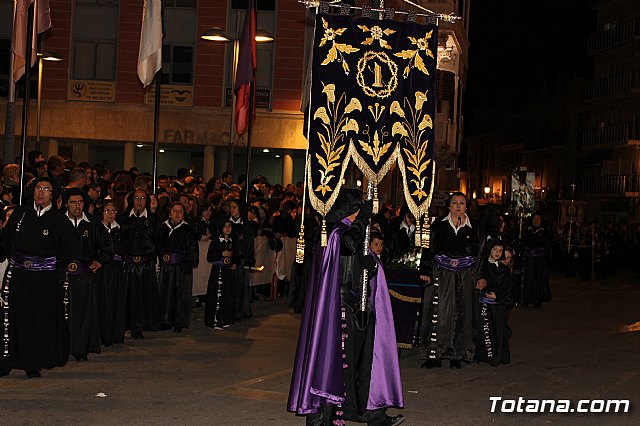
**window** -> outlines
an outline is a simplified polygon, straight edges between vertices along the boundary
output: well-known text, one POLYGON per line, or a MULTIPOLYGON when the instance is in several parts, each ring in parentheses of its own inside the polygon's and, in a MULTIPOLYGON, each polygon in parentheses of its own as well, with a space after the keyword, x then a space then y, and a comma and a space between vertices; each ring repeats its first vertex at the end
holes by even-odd
POLYGON ((170 84, 192 84, 193 78, 193 70, 194 48, 191 46, 179 46, 163 45, 163 51, 162 55, 163 59, 163 83, 170 84))
MULTIPOLYGON (((273 65, 274 43, 256 43, 257 62, 256 79, 256 90, 270 91, 272 87, 273 73, 273 65)), ((274 37, 276 30, 276 16, 275 12, 276 6, 275 0, 256 0, 257 16, 257 29, 266 31, 274 37)), ((238 39, 242 38, 242 34, 247 4, 247 0, 231 0, 231 7, 228 19, 229 24, 227 25, 228 31, 238 39)), ((230 65, 229 65, 226 80, 226 88, 233 91, 234 83, 230 65)), ((226 54, 226 64, 233 64, 233 44, 229 43, 226 54)), ((257 107, 269 107, 269 105, 261 105, 259 101, 257 107)))
POLYGON ((162 80, 163 84, 177 84, 192 85, 193 81, 195 53, 195 46, 197 22, 197 0, 169 0, 164 3, 165 33, 163 40, 163 73, 162 80))
POLYGON ((73 26, 72 79, 89 80, 116 81, 117 54, 117 44, 119 21, 119 0, 76 0, 74 9, 73 26))

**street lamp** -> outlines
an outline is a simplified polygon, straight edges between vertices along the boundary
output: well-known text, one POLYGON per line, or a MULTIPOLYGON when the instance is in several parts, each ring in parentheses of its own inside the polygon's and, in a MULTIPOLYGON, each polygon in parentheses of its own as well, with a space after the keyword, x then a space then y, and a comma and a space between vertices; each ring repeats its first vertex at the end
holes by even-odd
POLYGON ((39 151, 41 149, 40 144, 41 111, 42 82, 44 61, 50 61, 55 62, 64 61, 63 57, 59 54, 55 52, 51 51, 46 51, 44 52, 38 52, 37 54, 39 62, 38 63, 38 84, 37 88, 38 92, 37 99, 36 131, 36 145, 35 149, 39 151))
MULTIPOLYGON (((233 42, 232 76, 232 85, 235 84, 237 67, 239 58, 239 51, 240 39, 233 33, 225 32, 222 28, 215 26, 203 33, 200 38, 204 40, 220 43, 228 43, 233 42)), ((233 168, 235 123, 236 95, 232 88, 232 100, 229 137, 227 166, 227 170, 233 172, 233 168)), ((256 30, 255 43, 269 43, 274 41, 273 36, 263 29, 259 28, 256 30)), ((236 21, 236 28, 239 26, 236 21)), ((247 155, 251 155, 248 151, 247 155)))
POLYGON ((491 190, 490 186, 486 185, 488 186, 485 186, 483 190, 484 190, 485 198, 488 198, 489 194, 490 194, 491 190))

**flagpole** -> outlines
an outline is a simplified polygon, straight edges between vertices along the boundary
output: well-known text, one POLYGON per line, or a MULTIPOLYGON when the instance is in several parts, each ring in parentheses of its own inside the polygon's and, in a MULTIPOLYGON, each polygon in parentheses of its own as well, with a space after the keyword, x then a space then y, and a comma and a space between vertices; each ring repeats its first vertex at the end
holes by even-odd
POLYGON ((249 83, 249 113, 247 133, 247 149, 246 153, 247 159, 246 172, 245 195, 245 202, 247 206, 249 203, 249 185, 251 181, 250 177, 251 169, 251 139, 253 123, 254 95, 254 89, 255 79, 249 83))
POLYGON ((24 178, 25 156, 27 137, 28 113, 30 93, 31 73, 32 64, 31 63, 32 47, 34 20, 34 13, 35 3, 27 8, 27 14, 26 52, 25 57, 25 72, 24 76, 25 82, 25 90, 24 95, 22 116, 21 145, 20 154, 21 158, 20 163, 20 183, 18 204, 22 204, 23 193, 24 189, 24 178))
POLYGON ((160 104, 161 83, 162 73, 162 68, 155 74, 155 91, 154 114, 153 146, 153 170, 152 172, 153 188, 154 195, 157 191, 157 174, 158 152, 158 134, 159 126, 160 104))
MULTIPOLYGON (((3 153, 4 163, 10 163, 13 159, 14 155, 15 133, 15 118, 16 114, 15 101, 15 83, 13 79, 14 57, 13 51, 10 52, 9 67, 10 77, 8 83, 8 95, 5 120, 4 140, 3 153)), ((15 0, 13 0, 13 13, 11 37, 11 42, 10 46, 13 46, 15 42, 15 22, 17 5, 15 0)))

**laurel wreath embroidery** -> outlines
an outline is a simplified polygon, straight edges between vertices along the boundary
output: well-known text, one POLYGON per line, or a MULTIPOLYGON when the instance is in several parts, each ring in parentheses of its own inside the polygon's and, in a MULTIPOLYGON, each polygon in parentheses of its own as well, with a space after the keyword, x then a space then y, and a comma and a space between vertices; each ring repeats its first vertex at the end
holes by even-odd
POLYGON ((405 147, 403 150, 410 165, 406 168, 411 172, 414 177, 409 181, 415 184, 416 190, 410 194, 417 197, 419 201, 424 197, 428 197, 428 193, 425 190, 426 182, 429 177, 428 173, 423 176, 432 160, 426 159, 429 140, 422 140, 427 128, 433 129, 433 122, 431 116, 422 111, 423 105, 427 98, 425 93, 419 91, 415 93, 415 104, 413 107, 408 98, 404 97, 404 102, 406 109, 410 111, 410 117, 406 116, 398 101, 393 102, 390 110, 391 114, 396 114, 404 120, 393 123, 392 136, 401 135, 401 140, 404 140, 411 148, 411 150, 405 147))
POLYGON ((316 192, 322 192, 323 197, 327 192, 333 191, 330 182, 335 176, 330 173, 341 165, 339 159, 347 144, 341 144, 350 130, 358 134, 359 130, 358 122, 354 119, 348 117, 348 114, 356 110, 362 111, 362 106, 360 102, 357 98, 352 98, 341 112, 341 106, 346 104, 346 94, 342 93, 336 103, 335 90, 335 84, 323 84, 323 88, 322 92, 327 96, 327 107, 320 107, 314 112, 313 120, 320 119, 322 122, 323 132, 317 132, 320 142, 324 157, 317 153, 315 154, 322 169, 319 171, 321 176, 320 183, 314 190, 316 192))
POLYGON ((327 42, 331 42, 332 45, 328 52, 327 56, 321 64, 322 65, 327 65, 336 60, 342 63, 342 67, 346 75, 348 75, 350 71, 349 66, 345 59, 343 54, 348 54, 359 51, 359 49, 347 44, 336 42, 336 37, 342 35, 346 30, 346 28, 341 28, 335 29, 329 28, 328 22, 322 17, 323 27, 325 30, 323 38, 319 41, 319 47, 324 46, 327 42))
POLYGON ((435 59, 433 53, 429 48, 428 43, 432 36, 433 29, 425 34, 425 37, 421 38, 408 37, 412 44, 417 46, 417 50, 403 50, 399 53, 395 53, 395 57, 400 57, 404 59, 409 59, 409 62, 403 72, 403 78, 407 78, 412 68, 416 68, 425 74, 430 76, 420 52, 424 52, 426 56, 435 59))

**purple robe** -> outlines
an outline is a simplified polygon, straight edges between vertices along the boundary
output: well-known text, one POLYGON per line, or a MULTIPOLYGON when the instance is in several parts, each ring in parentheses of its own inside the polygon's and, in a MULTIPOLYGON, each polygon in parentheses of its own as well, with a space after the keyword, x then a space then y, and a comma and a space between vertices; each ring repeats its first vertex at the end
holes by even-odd
MULTIPOLYGON (((310 280, 302 317, 288 403, 288 410, 300 415, 314 414, 320 411, 321 407, 327 404, 341 404, 345 399, 345 390, 342 364, 341 333, 340 260, 340 239, 343 233, 351 227, 352 222, 347 217, 337 224, 329 236, 327 247, 318 249, 315 253, 310 280)), ((371 281, 372 293, 371 304, 376 316, 374 351, 369 396, 366 408, 371 409, 391 406, 402 407, 403 403, 393 321, 387 287, 381 267, 377 277, 371 281)))

